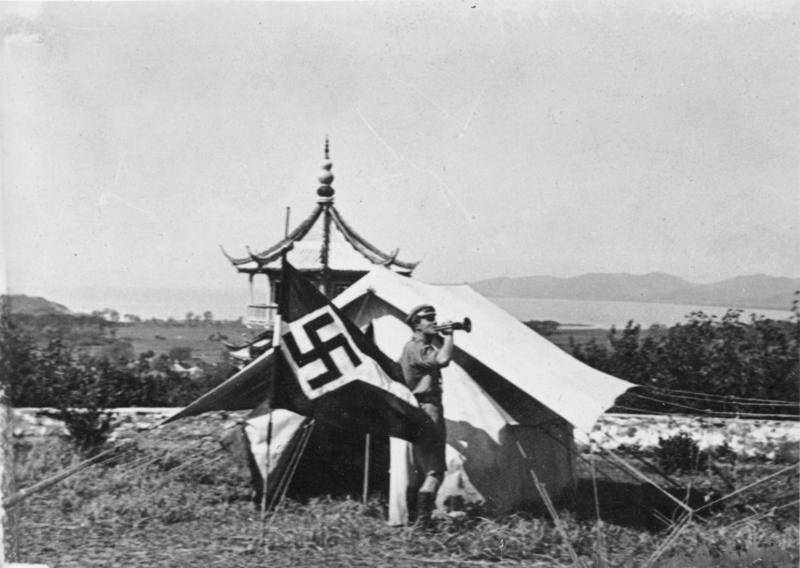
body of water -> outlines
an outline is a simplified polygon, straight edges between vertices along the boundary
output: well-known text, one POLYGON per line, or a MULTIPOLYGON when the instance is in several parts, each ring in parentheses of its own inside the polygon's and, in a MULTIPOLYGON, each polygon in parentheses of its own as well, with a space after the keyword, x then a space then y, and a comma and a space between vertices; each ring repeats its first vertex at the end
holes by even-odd
POLYGON ((116 310, 120 315, 129 314, 137 315, 145 319, 154 318, 166 319, 171 317, 177 319, 184 319, 188 312, 201 316, 206 311, 211 311, 215 319, 234 320, 245 315, 249 294, 247 286, 241 288, 201 290, 197 289, 131 288, 86 288, 46 290, 41 294, 28 294, 42 296, 49 300, 62 304, 75 313, 89 313, 107 308, 116 310))
MULTIPOLYGON (((48 291, 43 296, 49 300, 61 303, 74 312, 88 313, 110 307, 122 314, 134 314, 144 318, 169 318, 183 319, 189 311, 200 315, 207 310, 211 311, 216 319, 234 320, 245 314, 248 297, 247 288, 203 290, 187 289, 183 290, 132 288, 91 289, 87 287, 81 289, 48 291)), ((688 314, 697 311, 702 311, 710 315, 722 316, 728 311, 726 307, 713 306, 606 301, 594 301, 501 297, 491 297, 490 300, 520 320, 553 320, 565 324, 577 324, 606 329, 612 326, 624 327, 630 319, 646 328, 654 324, 669 326, 683 322, 688 314)), ((775 319, 787 319, 792 315, 790 311, 778 310, 746 309, 745 316, 754 313, 775 319)))
MULTIPOLYGON (((489 299, 521 320, 553 320, 563 324, 578 324, 607 329, 613 325, 622 329, 630 319, 645 328, 658 324, 668 326, 684 322, 687 315, 693 312, 702 311, 709 315, 722 317, 730 308, 715 306, 630 302, 546 299, 505 297, 493 297, 489 299)), ((792 313, 787 310, 745 309, 743 314, 748 320, 751 314, 758 314, 773 319, 788 319, 792 313)))

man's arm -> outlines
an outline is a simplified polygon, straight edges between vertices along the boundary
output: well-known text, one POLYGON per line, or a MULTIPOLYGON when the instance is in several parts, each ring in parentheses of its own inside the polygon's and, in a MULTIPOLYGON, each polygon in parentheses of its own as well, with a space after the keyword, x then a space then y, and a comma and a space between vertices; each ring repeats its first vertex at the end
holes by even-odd
POLYGON ((443 342, 436 356, 437 363, 442 367, 447 366, 452 359, 454 348, 453 330, 441 331, 443 338, 443 342))

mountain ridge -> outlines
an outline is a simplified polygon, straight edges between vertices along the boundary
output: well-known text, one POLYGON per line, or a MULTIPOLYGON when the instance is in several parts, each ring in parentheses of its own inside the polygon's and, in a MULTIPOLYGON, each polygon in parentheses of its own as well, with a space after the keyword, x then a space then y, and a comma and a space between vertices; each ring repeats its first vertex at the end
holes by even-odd
POLYGON ((6 295, 0 295, 0 305, 8 309, 10 313, 37 315, 70 314, 71 312, 67 307, 56 302, 51 301, 39 296, 28 296, 24 294, 10 294, 6 295))
POLYGON ((787 310, 791 308, 795 290, 800 290, 800 278, 778 277, 761 274, 739 276, 708 284, 698 284, 660 271, 644 274, 618 273, 589 273, 573 277, 533 276, 492 278, 469 283, 475 290, 488 297, 509 297, 605 301, 625 301, 651 303, 697 304, 701 305, 787 310))

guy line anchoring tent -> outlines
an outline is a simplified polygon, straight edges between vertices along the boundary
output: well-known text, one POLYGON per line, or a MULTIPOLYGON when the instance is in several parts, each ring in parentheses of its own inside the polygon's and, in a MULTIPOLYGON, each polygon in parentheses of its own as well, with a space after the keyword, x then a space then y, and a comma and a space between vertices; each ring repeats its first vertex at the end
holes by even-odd
MULTIPOLYGON (((269 346, 280 283, 280 261, 284 255, 357 326, 368 332, 383 352, 395 361, 412 332, 402 321, 411 308, 422 303, 434 304, 441 319, 458 320, 468 315, 474 324, 471 334, 458 333, 454 361, 442 371, 447 432, 447 474, 438 495, 438 506, 448 508, 464 502, 482 502, 489 509, 500 513, 539 505, 542 499, 530 471, 555 500, 576 485, 573 429, 590 432, 599 416, 614 404, 615 398, 636 385, 595 370, 575 359, 467 286, 441 286, 425 284, 410 276, 416 264, 397 261, 397 252, 384 254, 349 227, 333 205, 333 178, 327 140, 316 209, 278 244, 240 259, 226 255, 238 271, 250 275, 249 324, 264 329, 258 340, 240 350, 256 358, 228 380, 180 411, 171 420, 217 410, 255 409, 266 398, 276 356, 269 346), (257 302, 253 293, 253 278, 264 273, 269 281, 268 301, 257 302)), ((311 428, 310 418, 279 409, 272 411, 273 432, 267 461, 267 415, 253 416, 229 435, 240 438, 256 477, 263 478, 270 463, 269 480, 285 480, 287 472, 294 473, 295 484, 324 493, 337 489, 358 494, 365 454, 370 456, 369 478, 373 488, 389 493, 389 521, 395 525, 406 521, 405 494, 410 465, 408 441, 396 439, 373 439, 365 449, 362 433, 351 433, 319 422, 311 428), (301 458, 296 454, 299 447, 306 449, 301 458)), ((267 489, 274 494, 287 489, 277 482, 267 489)))

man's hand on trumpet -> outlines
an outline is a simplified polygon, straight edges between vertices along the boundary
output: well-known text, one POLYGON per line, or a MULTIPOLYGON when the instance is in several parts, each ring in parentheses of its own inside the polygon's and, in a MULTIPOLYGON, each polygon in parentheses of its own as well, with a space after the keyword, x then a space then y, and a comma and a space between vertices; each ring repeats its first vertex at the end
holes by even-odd
POLYGON ((448 320, 436 325, 436 328, 439 333, 446 336, 448 335, 452 335, 454 331, 454 322, 448 320))
POLYGON ((436 332, 443 333, 446 331, 450 334, 456 330, 463 330, 470 334, 472 326, 470 318, 467 317, 466 316, 462 322, 456 322, 448 321, 441 324, 437 324, 434 322, 433 328, 436 332))

